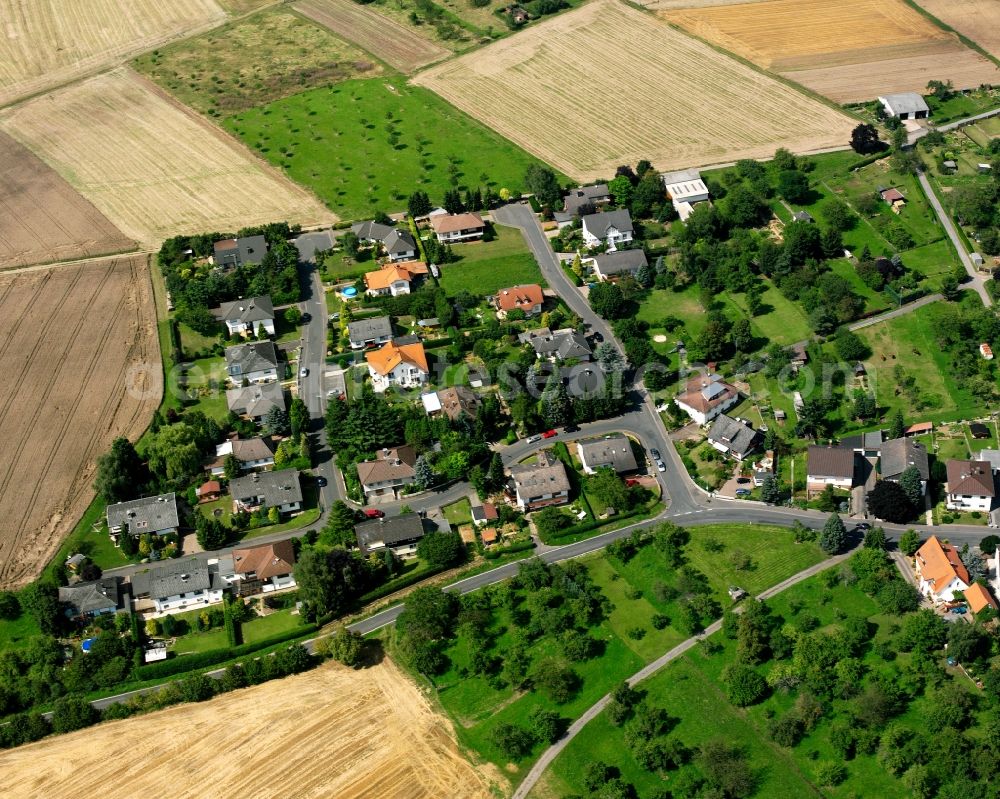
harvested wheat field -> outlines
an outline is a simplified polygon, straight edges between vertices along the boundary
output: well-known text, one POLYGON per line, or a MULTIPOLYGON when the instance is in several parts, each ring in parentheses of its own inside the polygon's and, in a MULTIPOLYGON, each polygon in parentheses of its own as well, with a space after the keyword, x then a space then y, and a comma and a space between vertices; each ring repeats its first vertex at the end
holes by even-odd
POLYGON ((4 319, 4 335, 0 341, 0 367, 8 387, 0 396, 0 439, 5 447, 0 462, 0 588, 20 586, 38 575, 93 498, 94 461, 117 436, 139 437, 159 403, 162 378, 147 255, 131 255, 80 264, 0 274, 0 318, 4 319))
POLYGON ((306 0, 295 4, 294 8, 304 15, 371 53, 394 68, 406 73, 410 73, 424 66, 450 55, 450 51, 368 6, 360 5, 352 0, 306 0))
POLYGON ((901 0, 838 0, 837 4, 821 0, 768 0, 764 2, 660 11, 659 16, 708 41, 765 68, 773 70, 839 102, 864 100, 895 91, 922 91, 930 79, 952 80, 959 89, 1000 81, 1000 74, 994 65, 901 0))
POLYGON ((1000 3, 996 0, 918 0, 918 5, 946 25, 964 35, 994 56, 1000 58, 1000 3))
POLYGON ((21 798, 67 796, 85 799, 117 795, 155 799, 210 799, 227 797, 308 797, 346 799, 487 799, 491 794, 483 777, 461 756, 446 720, 433 712, 426 699, 396 666, 385 659, 381 664, 355 672, 331 662, 307 673, 222 695, 203 704, 173 707, 147 716, 110 723, 0 753, 0 777, 7 793, 21 798))
POLYGON ((118 230, 97 209, 40 159, 7 135, 0 133, 0 269, 101 255, 134 249, 134 243, 118 230))
POLYGON ((853 125, 848 117, 778 81, 761 74, 637 10, 614 0, 598 0, 486 47, 418 74, 415 80, 575 179, 584 180, 612 175, 618 165, 646 158, 660 168, 702 165, 771 155, 780 146, 799 153, 846 143, 853 125))
POLYGON ((225 12, 212 0, 0 0, 0 104, 58 85, 79 76, 96 72, 141 51, 153 48, 167 41, 217 24, 225 18, 225 12))
POLYGON ((335 218, 313 195, 292 183, 229 136, 127 70, 116 70, 0 112, 0 127, 30 148, 105 214, 118 228, 137 241, 157 245, 165 236, 219 230, 233 230, 260 223, 282 220, 309 224, 330 221, 335 218))

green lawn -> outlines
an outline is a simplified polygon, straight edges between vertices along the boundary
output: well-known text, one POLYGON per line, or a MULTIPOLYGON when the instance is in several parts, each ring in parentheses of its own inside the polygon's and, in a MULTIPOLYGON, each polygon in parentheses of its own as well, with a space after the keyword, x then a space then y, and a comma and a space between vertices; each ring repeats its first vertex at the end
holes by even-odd
POLYGON ((535 283, 543 286, 547 285, 533 256, 528 249, 519 230, 499 225, 494 227, 498 238, 491 242, 474 242, 453 245, 452 249, 458 261, 441 266, 440 284, 448 294, 453 296, 464 290, 478 296, 496 293, 499 289, 515 285, 535 283))
MULTIPOLYGON (((302 625, 303 619, 290 608, 273 612, 266 616, 254 618, 242 624, 243 643, 254 643, 275 636, 302 625)), ((228 643, 224 627, 204 632, 191 632, 178 638, 172 650, 179 655, 213 650, 227 647, 228 643)), ((182 615, 190 625, 196 624, 196 618, 201 610, 182 615)))
POLYGON ((401 75, 375 80, 352 80, 326 88, 314 89, 226 118, 222 125, 294 179, 315 191, 332 209, 345 218, 361 218, 379 209, 389 211, 405 208, 408 195, 418 189, 428 192, 434 202, 440 202, 444 192, 455 186, 461 189, 490 185, 497 189, 519 189, 527 166, 537 162, 524 151, 451 106, 426 89, 407 85, 401 75))
POLYGON ((852 262, 845 258, 840 258, 827 261, 833 272, 846 280, 857 295, 865 299, 865 313, 874 314, 889 309, 891 304, 883 293, 875 291, 865 284, 858 274, 852 262))
POLYGON ((106 531, 106 527, 101 523, 95 531, 94 527, 105 518, 106 504, 99 496, 95 498, 47 566, 44 574, 51 577, 54 567, 65 562, 68 557, 77 553, 85 554, 103 569, 107 569, 125 565, 130 562, 114 544, 106 531))
POLYGON ((939 124, 979 114, 997 107, 1000 103, 1000 92, 994 89, 972 91, 965 93, 957 93, 947 100, 941 101, 931 94, 925 98, 930 109, 930 114, 935 123, 939 124))
POLYGON ((459 525, 471 523, 471 504, 468 498, 464 498, 456 502, 442 508, 445 518, 453 525, 459 525))
POLYGON ((954 248, 949 239, 943 239, 936 242, 909 250, 902 254, 903 263, 905 267, 918 273, 925 278, 930 278, 930 283, 935 289, 939 288, 941 277, 952 272, 958 261, 954 248))
POLYGON ((185 405, 185 410, 198 410, 219 421, 226 420, 229 412, 225 394, 227 376, 224 357, 211 357, 193 360, 187 363, 179 377, 186 389, 190 404, 185 405))
POLYGON ((0 620, 0 653, 5 651, 23 648, 31 638, 42 634, 38 625, 30 613, 23 613, 15 620, 0 620))
POLYGON ((178 322, 177 324, 180 340, 180 347, 185 356, 211 348, 218 342, 218 337, 212 337, 206 336, 194 330, 184 323, 178 322))

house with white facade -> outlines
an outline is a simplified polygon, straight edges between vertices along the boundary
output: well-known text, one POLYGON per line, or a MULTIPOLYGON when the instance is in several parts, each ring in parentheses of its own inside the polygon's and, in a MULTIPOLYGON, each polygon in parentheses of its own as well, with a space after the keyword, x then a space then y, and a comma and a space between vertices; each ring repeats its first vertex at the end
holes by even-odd
POLYGON ((121 535, 131 535, 136 536, 145 534, 164 535, 177 532, 179 525, 179 517, 175 494, 173 492, 109 505, 106 510, 106 517, 109 533, 117 546, 121 535))
POLYGON ((430 217, 430 224, 438 241, 444 243, 455 243, 482 239, 485 232, 485 223, 478 213, 467 212, 458 214, 436 215, 430 217))
POLYGON ((718 451, 733 458, 738 461, 742 461, 756 451, 763 439, 761 435, 749 424, 740 419, 735 419, 725 414, 721 414, 714 421, 709 431, 707 439, 710 445, 718 451))
POLYGON ((661 174, 665 190, 682 222, 687 220, 698 203, 710 202, 710 193, 697 168, 661 174))
POLYGON ((375 392, 382 393, 391 387, 408 388, 420 387, 428 382, 429 374, 428 362, 422 343, 413 336, 405 339, 394 339, 376 350, 366 352, 365 356, 375 392))
POLYGON ((396 499, 399 490, 415 482, 415 465, 417 458, 415 451, 411 446, 406 445, 393 448, 385 448, 379 452, 374 460, 358 462, 356 466, 359 480, 367 502, 377 499, 396 499))
POLYGON ((642 268, 648 266, 648 260, 645 253, 642 249, 627 249, 595 255, 591 260, 593 274, 600 282, 614 281, 626 276, 635 277, 642 268))
POLYGON ((228 381, 233 386, 273 382, 278 381, 278 367, 279 361, 276 348, 270 340, 242 344, 226 348, 225 357, 228 381))
POLYGON ((811 497, 822 492, 829 486, 849 492, 854 485, 855 480, 857 452, 848 446, 830 446, 810 446, 807 451, 807 496, 811 497))
POLYGON ((226 391, 226 399, 229 410, 238 415, 243 416, 259 424, 265 419, 270 411, 276 407, 282 410, 287 410, 284 392, 280 383, 272 383, 254 384, 244 387, 233 388, 226 391))
POLYGON ((159 614, 199 608, 221 602, 229 585, 216 568, 198 557, 180 560, 172 559, 159 565, 151 565, 148 570, 136 573, 131 578, 132 594, 135 599, 149 598, 159 614))
POLYGON ((951 510, 990 512, 996 493, 993 471, 990 464, 985 461, 957 460, 948 460, 946 467, 947 482, 946 487, 946 507, 951 510))
POLYGON ((278 471, 254 472, 230 481, 229 489, 233 502, 233 512, 252 512, 257 510, 277 508, 280 513, 291 513, 301 509, 303 498, 299 472, 293 468, 278 471))
POLYGON ((937 602, 949 602, 955 600, 955 592, 965 592, 972 582, 966 566, 962 562, 959 554, 953 546, 942 542, 933 534, 918 550, 914 559, 914 566, 918 581, 918 589, 921 594, 937 602))
POLYGON ((536 316, 542 312, 544 301, 544 295, 541 286, 537 284, 524 284, 501 289, 493 296, 491 301, 497 312, 497 317, 501 319, 506 318, 508 313, 515 310, 520 310, 528 317, 536 316))
POLYGON ((392 323, 389 316, 378 316, 349 322, 347 326, 348 338, 352 349, 358 350, 383 344, 391 340, 393 335, 392 323))
POLYGON ((296 559, 292 539, 284 540, 252 547, 234 549, 232 554, 233 570, 236 582, 237 593, 242 596, 264 593, 264 594, 295 587, 296 584, 293 571, 296 559))
POLYGON ((615 251, 618 245, 633 241, 634 227, 628 210, 622 209, 600 213, 592 214, 582 217, 582 233, 584 244, 589 248, 594 248, 604 245, 610 253, 615 251))
POLYGON ((240 335, 248 337, 257 337, 262 330, 269 335, 275 335, 275 316, 272 302, 269 296, 265 295, 224 303, 214 311, 214 315, 223 321, 230 336, 240 335))
POLYGON ((618 474, 636 471, 638 466, 630 441, 625 435, 615 435, 597 439, 577 442, 577 453, 583 469, 586 474, 595 474, 598 469, 605 467, 611 468, 618 474))
POLYGON ((551 505, 566 504, 569 500, 570 483, 564 464, 548 451, 538 452, 537 463, 510 466, 511 484, 510 493, 516 506, 523 512, 531 512, 551 505))
POLYGON ((399 264, 395 263, 388 263, 379 269, 365 274, 363 279, 366 287, 366 293, 370 296, 397 296, 409 294, 428 273, 428 267, 422 262, 413 261, 399 264))
POLYGON ((425 534, 424 520, 415 512, 392 516, 388 516, 360 523, 355 526, 355 532, 360 551, 366 555, 388 549, 398 556, 405 557, 415 555, 418 544, 425 534))
POLYGON ((713 420, 740 401, 740 395, 736 388, 722 379, 720 375, 713 373, 697 374, 687 380, 685 391, 675 397, 674 403, 699 425, 704 425, 713 420))
POLYGON ((212 261, 215 266, 224 269, 228 269, 243 265, 256 265, 261 264, 268 251, 269 247, 266 239, 262 234, 253 236, 222 240, 214 243, 212 261))
POLYGON ((254 471, 271 469, 274 465, 275 441, 270 438, 258 437, 247 439, 241 439, 234 433, 221 444, 216 445, 216 455, 209 468, 212 475, 217 477, 225 474, 225 463, 229 456, 233 456, 238 463, 241 471, 254 471))

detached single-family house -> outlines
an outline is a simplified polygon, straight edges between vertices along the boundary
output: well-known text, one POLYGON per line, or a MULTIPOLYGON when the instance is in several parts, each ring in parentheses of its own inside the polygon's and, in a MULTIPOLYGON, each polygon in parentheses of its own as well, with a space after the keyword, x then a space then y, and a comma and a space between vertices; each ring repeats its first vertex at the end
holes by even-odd
POLYGON ((946 468, 947 481, 946 488, 946 507, 951 510, 988 512, 991 508, 996 493, 992 468, 987 461, 956 460, 948 460, 946 468))
POLYGON ((417 258, 417 244, 410 232, 393 229, 382 241, 382 245, 390 262, 410 261, 417 258))
POLYGON ((895 213, 899 213, 906 203, 906 198, 897 188, 886 188, 880 190, 879 193, 884 202, 890 205, 895 213))
POLYGON ((599 468, 610 467, 618 474, 636 471, 638 466, 630 441, 625 435, 617 435, 594 440, 577 442, 577 452, 583 469, 586 474, 594 474, 599 468))
POLYGON ((215 501, 221 498, 222 492, 222 487, 220 481, 212 479, 204 482, 195 489, 198 503, 206 503, 215 501))
POLYGON ((179 519, 175 493, 170 493, 137 499, 108 506, 106 510, 106 517, 110 536, 117 546, 121 535, 131 535, 136 536, 145 534, 160 535, 177 532, 179 525, 179 519))
POLYGON ((392 340, 385 344, 379 349, 366 352, 365 356, 375 392, 382 393, 390 387, 410 388, 422 386, 427 382, 429 375, 428 361, 422 343, 418 340, 412 341, 408 338, 392 340))
POLYGON ((283 410, 287 410, 284 392, 280 383, 274 383, 254 384, 250 386, 228 389, 226 393, 227 406, 232 412, 245 417, 257 423, 261 423, 272 409, 277 407, 283 410))
POLYGON ((481 527, 491 522, 495 521, 499 518, 496 506, 490 503, 485 503, 480 506, 475 506, 471 508, 471 516, 473 523, 476 527, 481 527))
POLYGON ((807 453, 807 496, 811 497, 824 491, 828 485, 850 492, 854 484, 856 452, 851 448, 843 446, 809 446, 807 453))
POLYGON ((422 262, 413 261, 400 264, 388 263, 379 269, 374 271, 365 273, 364 278, 366 293, 370 296, 398 296, 411 293, 416 283, 423 279, 428 273, 428 267, 422 262))
POLYGON ((481 239, 485 232, 485 224, 481 217, 478 213, 467 212, 458 214, 439 215, 430 217, 430 225, 435 234, 438 241, 444 243, 451 243, 469 241, 481 239))
POLYGON ((265 295, 224 303, 214 311, 214 315, 225 323, 229 335, 257 336, 262 328, 269 335, 275 335, 275 316, 272 302, 269 296, 265 295))
POLYGON ((623 209, 587 215, 582 218, 582 234, 584 243, 589 249, 604 245, 608 251, 615 251, 619 245, 633 240, 634 227, 628 210, 623 209))
POLYGON ((753 453, 760 445, 762 441, 761 435, 749 424, 722 413, 714 422, 708 433, 708 441, 712 447, 738 461, 742 461, 753 453))
POLYGON ((388 225, 370 220, 354 223, 351 227, 352 232, 356 235, 360 243, 371 246, 379 245, 394 229, 391 225, 388 225))
POLYGON ((391 321, 389 316, 381 316, 349 322, 347 326, 348 338, 352 349, 358 350, 383 344, 391 340, 393 333, 391 321))
POLYGON ((898 483, 902 475, 908 468, 915 467, 920 475, 922 493, 926 492, 929 476, 929 463, 928 454, 924 445, 911 438, 904 437, 887 441, 881 445, 880 460, 879 464, 882 479, 898 483))
POLYGON ((278 380, 278 353, 272 341, 261 341, 242 344, 226 348, 225 356, 228 379, 233 386, 239 386, 247 384, 274 382, 278 380))
POLYGON ((611 194, 607 184, 602 183, 570 189, 565 196, 564 212, 571 216, 579 216, 581 212, 592 213, 597 208, 607 204, 611 201, 611 194))
POLYGON ((58 590, 58 600, 67 616, 74 619, 90 619, 100 615, 116 613, 119 609, 127 609, 127 605, 123 605, 120 578, 109 576, 96 581, 76 583, 68 586, 61 586, 58 590))
POLYGON ((923 119, 929 116, 930 110, 925 100, 920 94, 913 92, 883 95, 877 98, 887 115, 891 117, 896 117, 901 120, 914 119, 923 119))
POLYGON ((968 591, 971 581, 970 576, 957 551, 950 545, 942 543, 937 537, 932 535, 918 550, 915 556, 915 571, 919 581, 918 588, 921 594, 939 602, 949 602, 955 599, 954 593, 968 591))
POLYGON ((358 462, 356 466, 359 480, 367 501, 373 498, 396 498, 398 490, 415 482, 415 465, 417 458, 415 451, 411 446, 405 445, 394 448, 385 448, 379 452, 374 460, 358 462))
POLYGON ((978 422, 974 422, 969 425, 970 433, 974 439, 989 439, 991 436, 991 432, 989 428, 986 424, 978 422))
POLYGON ((523 512, 530 512, 552 505, 564 504, 569 501, 570 484, 564 463, 542 450, 538 455, 538 463, 510 466, 511 481, 513 485, 513 497, 516 505, 523 512))
POLYGON ((415 554, 419 542, 425 534, 423 519, 416 513, 412 512, 394 516, 388 516, 360 523, 355 526, 355 532, 360 550, 365 555, 387 549, 392 550, 397 556, 407 556, 415 554))
POLYGON ((197 608, 221 602, 228 584, 215 568, 211 568, 205 560, 195 558, 182 560, 171 560, 133 575, 131 581, 133 598, 148 598, 154 603, 155 611, 161 613, 197 608))
POLYGON ((496 308, 498 317, 504 320, 509 312, 516 309, 524 312, 527 317, 531 317, 541 313, 544 299, 542 288, 537 284, 525 284, 502 289, 494 296, 493 303, 496 308))
POLYGON ((480 403, 477 394, 466 386, 454 386, 435 392, 429 392, 421 395, 421 400, 426 413, 431 416, 444 415, 454 421, 464 416, 471 419, 476 417, 480 403))
POLYGON ((268 244, 263 234, 254 236, 222 240, 214 244, 213 259, 214 265, 221 268, 231 268, 243 265, 256 265, 261 263, 268 251, 268 244))
POLYGON ((665 190, 682 222, 686 221, 697 203, 710 202, 710 193, 697 168, 663 173, 661 177, 665 190))
POLYGON ((292 469, 263 472, 254 472, 231 481, 229 486, 230 494, 233 500, 233 512, 250 512, 261 509, 277 508, 280 513, 288 513, 300 510, 303 498, 299 471, 292 469))
POLYGON ((238 593, 242 596, 260 593, 268 593, 296 586, 293 571, 296 558, 291 538, 276 542, 252 547, 234 549, 232 555, 235 576, 238 581, 238 593))
POLYGON ((222 476, 225 471, 225 462, 231 454, 239 464, 241 471, 267 470, 274 467, 275 442, 270 438, 258 437, 247 439, 239 439, 237 434, 232 434, 227 440, 216 446, 216 457, 209 467, 212 476, 222 476))
POLYGON ((616 280, 625 275, 635 277, 641 268, 648 266, 648 261, 644 251, 640 249, 628 249, 595 255, 593 259, 593 272, 599 281, 616 280))
POLYGON ((529 339, 537 357, 541 359, 558 360, 563 361, 573 359, 586 362, 591 360, 593 354, 590 346, 585 337, 571 329, 562 329, 546 335, 534 336, 529 339))
POLYGON ((675 397, 674 402, 691 418, 700 425, 705 425, 738 403, 740 398, 738 390, 715 373, 704 375, 698 374, 691 377, 687 382, 684 392, 675 397))

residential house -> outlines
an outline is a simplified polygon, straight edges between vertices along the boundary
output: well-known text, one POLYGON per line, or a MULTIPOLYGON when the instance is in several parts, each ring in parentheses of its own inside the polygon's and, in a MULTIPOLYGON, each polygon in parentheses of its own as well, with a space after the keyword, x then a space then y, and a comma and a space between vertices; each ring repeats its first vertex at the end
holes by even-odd
POLYGON ((365 273, 364 278, 366 293, 370 296, 397 296, 409 294, 416 284, 428 274, 427 266, 422 262, 413 261, 402 264, 387 263, 379 269, 374 271, 365 273))
POLYGON ((383 344, 391 340, 393 332, 390 316, 380 316, 349 322, 347 326, 348 338, 352 349, 358 350, 383 344))
POLYGON ((134 599, 147 598, 152 601, 156 612, 163 613, 199 608, 222 601, 227 585, 217 569, 209 566, 208 562, 197 557, 181 560, 171 560, 152 566, 146 571, 134 574, 131 579, 132 591, 134 599))
POLYGON ((852 450, 864 458, 878 458, 880 454, 884 441, 884 431, 876 430, 845 437, 841 441, 841 445, 852 450))
POLYGON ((413 340, 409 338, 392 340, 376 350, 366 352, 365 356, 375 392, 382 393, 390 387, 411 388, 422 386, 427 382, 429 375, 428 361, 422 343, 418 340, 413 340))
POLYGON ((964 598, 969 610, 974 617, 981 611, 988 607, 995 611, 1000 610, 996 601, 988 589, 979 582, 973 582, 964 593, 964 598))
POLYGON ((749 424, 740 419, 735 419, 725 414, 721 414, 714 422, 708 433, 708 441, 712 447, 738 461, 742 461, 753 453, 760 445, 763 437, 749 424))
POLYGON ((525 284, 502 289, 493 297, 493 304, 497 311, 498 318, 504 319, 510 311, 520 310, 528 317, 536 316, 541 313, 544 299, 542 288, 537 284, 525 284))
POLYGON ((932 432, 934 428, 934 424, 931 422, 921 422, 907 427, 904 431, 904 436, 917 436, 927 434, 932 432))
POLYGON ((370 520, 356 525, 355 532, 360 550, 366 555, 387 549, 392 550, 397 556, 409 556, 416 553, 417 543, 425 536, 424 523, 419 514, 411 512, 394 516, 370 520))
POLYGON ((478 528, 495 521, 499 518, 496 506, 490 503, 485 503, 480 506, 475 506, 471 508, 471 516, 473 524, 478 528))
POLYGON ((762 487, 769 476, 770 477, 774 476, 775 470, 775 454, 773 450, 766 450, 763 456, 752 464, 751 469, 753 477, 753 482, 756 487, 762 487))
POLYGON ((299 471, 292 469, 254 473, 231 480, 229 487, 230 494, 233 500, 233 512, 252 512, 256 510, 277 508, 280 513, 290 513, 301 509, 303 498, 299 471))
POLYGON ((262 329, 267 335, 275 335, 275 316, 273 306, 269 296, 265 295, 224 303, 214 311, 214 315, 225 323, 229 336, 240 335, 252 337, 257 337, 262 329))
POLYGON ((225 472, 225 460, 231 455, 236 458, 241 471, 248 471, 265 470, 273 468, 276 443, 272 438, 257 437, 248 439, 240 439, 237 434, 233 434, 224 442, 216 446, 216 458, 210 465, 209 470, 213 476, 222 476, 225 472))
POLYGON ((806 365, 808 361, 808 352, 806 346, 802 344, 796 344, 789 348, 790 356, 790 363, 796 370, 806 365))
POLYGON ((356 223, 351 226, 351 230, 357 237, 360 243, 371 246, 380 244, 394 229, 392 226, 370 220, 356 223))
POLYGON ((904 471, 911 467, 915 467, 919 471, 922 492, 926 492, 927 485, 929 480, 929 463, 928 454, 924 445, 911 438, 905 437, 884 442, 881 446, 879 465, 882 479, 898 483, 904 471))
POLYGON ((390 261, 394 263, 398 262, 415 260, 418 255, 417 244, 411 233, 395 229, 382 240, 382 245, 390 261))
POLYGON ((77 553, 68 557, 65 561, 65 566, 71 573, 76 574, 89 560, 86 556, 81 553, 77 553))
POLYGON ((396 499, 398 490, 415 482, 415 465, 417 458, 415 451, 411 446, 406 445, 394 448, 385 448, 379 452, 374 460, 360 462, 356 465, 359 481, 367 501, 378 498, 396 499))
POLYGON ((268 593, 296 586, 293 571, 295 560, 295 555, 292 539, 284 540, 259 546, 234 549, 232 555, 235 576, 238 581, 238 593, 242 596, 259 593, 268 593))
POLYGON ((547 506, 567 503, 569 499, 570 484, 564 464, 545 450, 538 454, 538 463, 517 465, 510 467, 513 498, 516 505, 523 512, 531 512, 547 506))
POLYGON ((813 223, 816 221, 809 212, 804 210, 793 212, 792 217, 793 222, 813 223))
POLYGON ((231 268, 243 265, 256 265, 261 263, 268 251, 268 243, 263 235, 253 236, 222 240, 214 244, 213 257, 214 265, 221 268, 231 268))
POLYGON ((565 197, 564 212, 572 217, 594 212, 596 208, 605 205, 611 201, 611 194, 607 184, 602 183, 588 186, 574 188, 569 190, 565 197))
POLYGON ((280 383, 264 383, 226 390, 227 405, 230 411, 260 424, 271 410, 276 407, 282 410, 287 410, 284 392, 280 383))
POLYGON ((955 592, 962 593, 969 589, 971 581, 968 571, 955 548, 950 545, 942 543, 937 537, 932 535, 917 551, 914 564, 920 593, 938 602, 949 602, 955 600, 955 592))
POLYGON ((687 169, 662 174, 661 177, 665 190, 682 222, 686 221, 697 204, 711 201, 709 191, 697 169, 687 169))
POLYGON ((905 205, 906 201, 905 197, 897 188, 885 188, 879 190, 879 194, 884 201, 891 206, 893 211, 898 214, 905 205))
POLYGON ((920 94, 913 92, 883 95, 877 98, 887 115, 891 117, 896 117, 901 120, 914 119, 923 119, 928 117, 930 112, 929 107, 924 99, 920 94))
POLYGON ((674 398, 674 403, 700 425, 705 425, 738 403, 740 398, 738 390, 715 373, 709 373, 705 375, 697 374, 689 378, 684 391, 674 398))
POLYGON ((947 481, 946 488, 946 507, 951 510, 989 512, 996 494, 993 474, 990 464, 985 461, 957 460, 948 460, 946 468, 947 481))
POLYGON ((211 502, 221 499, 222 491, 221 483, 217 480, 208 480, 196 488, 196 494, 199 504, 211 502))
POLYGON ((431 416, 443 414, 451 420, 455 421, 463 416, 472 419, 476 417, 480 403, 477 394, 466 386, 457 386, 447 388, 437 392, 430 392, 421 395, 421 400, 426 413, 431 416))
POLYGON ((610 467, 618 474, 636 471, 638 466, 630 441, 625 435, 616 435, 593 440, 577 442, 577 453, 583 469, 586 474, 594 474, 599 468, 610 467))
POLYGON ((574 359, 580 361, 590 361, 593 354, 590 346, 585 337, 571 329, 563 329, 551 333, 547 335, 533 336, 529 340, 538 358, 563 361, 574 359))
POLYGON ((58 587, 58 600, 66 616, 75 619, 91 619, 100 615, 116 613, 119 609, 127 609, 127 604, 123 604, 122 586, 119 578, 108 576, 99 580, 58 587))
POLYGON ((628 210, 623 209, 587 215, 582 218, 582 232, 584 244, 589 248, 595 248, 603 245, 610 251, 615 251, 619 245, 633 241, 634 230, 632 221, 628 210))
POLYGON ((989 428, 986 424, 978 422, 974 422, 969 425, 970 433, 974 439, 989 439, 991 436, 991 432, 989 428))
POLYGON ((600 281, 616 280, 625 275, 635 277, 639 270, 648 266, 648 261, 644 251, 640 249, 628 249, 595 255, 592 260, 594 276, 600 281))
POLYGON ((258 341, 225 348, 225 356, 228 380, 234 387, 248 384, 273 382, 278 380, 278 367, 279 361, 276 348, 271 341, 258 341))
POLYGON ((430 217, 430 225, 435 234, 438 241, 444 243, 455 243, 482 239, 485 232, 485 224, 481 217, 478 213, 467 212, 458 214, 439 215, 430 217))
POLYGON ((177 532, 179 525, 179 519, 175 493, 170 493, 147 497, 109 505, 106 510, 106 518, 110 536, 117 546, 121 535, 141 535, 145 534, 160 535, 177 532))
POLYGON ((844 446, 809 446, 807 453, 807 496, 811 497, 824 491, 828 485, 850 492, 854 484, 856 452, 851 448, 844 446))

